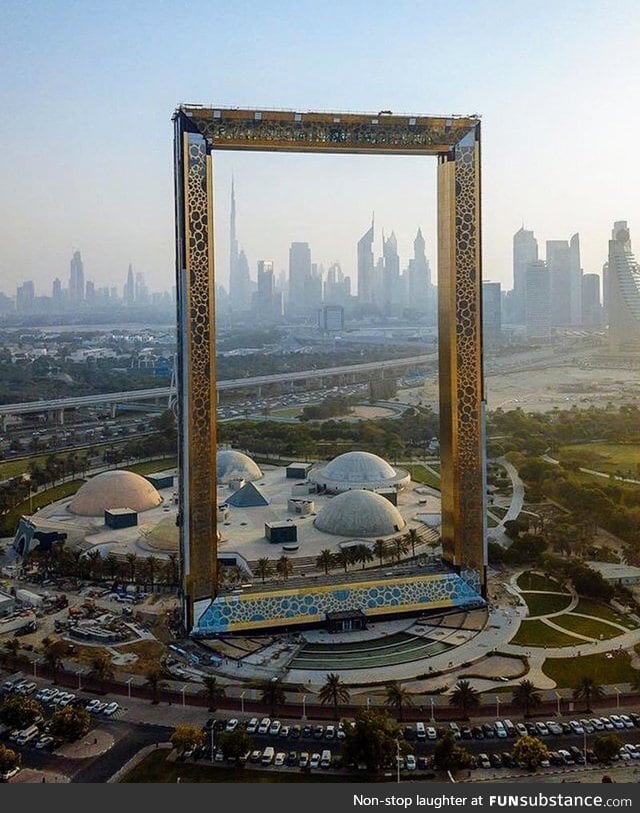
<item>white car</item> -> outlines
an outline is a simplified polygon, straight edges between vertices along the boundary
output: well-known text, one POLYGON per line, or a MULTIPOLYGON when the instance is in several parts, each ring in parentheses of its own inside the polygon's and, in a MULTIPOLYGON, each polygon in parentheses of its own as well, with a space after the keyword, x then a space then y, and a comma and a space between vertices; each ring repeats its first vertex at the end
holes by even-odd
POLYGON ((427 726, 426 731, 427 739, 431 740, 435 740, 437 737, 437 733, 435 728, 431 726, 427 726))
POLYGON ((621 714, 620 717, 626 729, 627 728, 633 728, 634 726, 633 722, 629 716, 625 714, 621 714))
POLYGON ((594 733, 595 729, 594 727, 588 719, 581 719, 580 722, 585 732, 585 733, 590 734, 594 733))
POLYGON ((581 724, 576 720, 572 720, 568 723, 572 729, 574 734, 583 735, 585 731, 581 724))
POLYGON ((556 735, 561 735, 563 732, 562 726, 558 722, 554 721, 546 721, 546 725, 550 733, 556 735))
POLYGON ((259 723, 258 719, 254 717, 250 719, 246 727, 247 733, 252 734, 256 733, 259 723))
POLYGON ((35 747, 37 749, 43 749, 48 747, 53 741, 53 737, 48 735, 44 735, 36 742, 35 747))
POLYGON ((484 753, 480 753, 478 756, 478 763, 481 768, 486 769, 491 769, 491 763, 488 755, 484 753))
POLYGON ((265 734, 269 733, 269 729, 271 724, 270 718, 263 718, 260 723, 258 727, 258 734, 265 734))
POLYGON ((340 740, 344 740, 346 736, 346 732, 344 726, 342 722, 338 724, 337 733, 337 739, 340 740))
POLYGON ((318 768, 320 764, 321 759, 321 755, 318 753, 313 753, 310 759, 309 763, 309 767, 312 768, 318 768))
POLYGON ((598 718, 591 718, 589 721, 595 731, 601 731, 605 730, 605 728, 603 722, 598 718))
POLYGON ((498 738, 507 738, 508 734, 506 729, 504 725, 501 721, 496 721, 494 725, 495 732, 498 738))
POLYGON ((524 723, 518 722, 515 727, 518 734, 522 736, 526 736, 528 733, 527 729, 524 723))
POLYGON ((327 725, 325 729, 325 739, 329 740, 334 739, 336 734, 335 727, 334 725, 327 725))
POLYGON ((619 758, 626 761, 631 760, 631 754, 626 750, 625 746, 622 746, 619 751, 619 758))
POLYGON ((412 754, 408 754, 405 758, 405 766, 407 770, 411 771, 416 770, 417 765, 415 756, 412 754))
POLYGON ((85 706, 85 710, 89 712, 93 712, 96 707, 102 704, 101 703, 98 699, 90 699, 85 706))
POLYGON ((119 703, 112 701, 106 705, 102 712, 106 716, 111 716, 117 712, 119 708, 119 703))
POLYGON ((237 719, 234 718, 229 720, 226 724, 225 729, 226 732, 234 732, 238 726, 239 722, 237 719))
POLYGON ((290 733, 290 726, 288 725, 283 725, 280 730, 279 735, 279 737, 284 739, 289 737, 290 733))
POLYGON ((20 767, 16 767, 0 774, 0 778, 6 782, 14 776, 18 774, 21 769, 20 767))
POLYGON ((615 729, 624 729, 625 727, 624 723, 619 715, 615 714, 612 714, 608 716, 610 720, 613 724, 615 729))
POLYGON ((278 752, 275 757, 274 762, 274 766, 279 767, 284 765, 286 760, 286 756, 287 756, 285 752, 278 752))
POLYGON ((280 732, 282 724, 279 720, 272 721, 268 731, 269 735, 273 736, 277 736, 280 732))

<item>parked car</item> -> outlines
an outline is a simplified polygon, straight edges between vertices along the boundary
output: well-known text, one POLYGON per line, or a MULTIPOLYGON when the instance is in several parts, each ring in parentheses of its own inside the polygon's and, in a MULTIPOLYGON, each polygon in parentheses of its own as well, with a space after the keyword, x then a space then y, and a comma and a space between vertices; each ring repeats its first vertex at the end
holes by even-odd
POLYGON ((478 756, 478 761, 481 768, 486 769, 491 769, 491 763, 488 755, 484 753, 480 753, 478 756))
POLYGON ((405 758, 405 764, 407 770, 412 771, 416 770, 417 765, 416 761, 416 757, 412 754, 408 754, 405 758))
POLYGON ((309 767, 313 769, 318 768, 320 765, 321 758, 321 754, 317 753, 313 753, 309 761, 309 767))
POLYGON ((225 727, 225 732, 233 732, 237 729, 239 722, 237 719, 233 718, 228 721, 225 727))
POLYGON ((290 731, 290 726, 286 725, 283 725, 280 730, 279 735, 280 738, 284 739, 289 737, 290 731))
POLYGON ((508 734, 504 723, 500 721, 496 721, 494 725, 495 733, 498 738, 507 738, 508 734))
POLYGON ((524 723, 520 722, 518 723, 517 723, 515 727, 518 735, 523 736, 527 734, 527 729, 524 723))
POLYGON ((278 752, 275 757, 274 762, 274 766, 279 767, 284 766, 287 756, 285 752, 278 752))
POLYGON ((265 734, 269 733, 269 729, 271 725, 271 721, 270 718, 263 718, 260 723, 258 727, 258 734, 265 734))
POLYGON ((299 761, 299 767, 302 768, 307 768, 309 765, 309 756, 308 752, 303 752, 300 754, 299 761))
POLYGON ((246 728, 247 733, 252 734, 256 733, 259 723, 258 718, 252 717, 248 722, 246 728))
POLYGON ((119 708, 119 703, 112 701, 106 705, 102 712, 106 716, 111 716, 117 712, 119 708))
POLYGON ((538 736, 547 736, 551 733, 544 722, 536 722, 535 725, 538 736))
POLYGON ((434 726, 428 726, 426 729, 426 735, 428 740, 436 740, 437 738, 437 732, 434 726))

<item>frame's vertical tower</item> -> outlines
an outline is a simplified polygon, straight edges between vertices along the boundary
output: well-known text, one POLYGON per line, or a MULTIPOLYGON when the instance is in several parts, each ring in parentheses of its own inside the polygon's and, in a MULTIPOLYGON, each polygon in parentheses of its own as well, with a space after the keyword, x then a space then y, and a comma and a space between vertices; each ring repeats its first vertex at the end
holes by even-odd
POLYGON ((448 153, 439 155, 438 178, 438 284, 440 424, 442 503, 442 536, 444 557, 460 570, 461 575, 480 592, 485 593, 486 571, 486 476, 484 457, 484 401, 481 304, 482 300, 480 208, 480 124, 478 123, 448 153))
POLYGON ((217 582, 216 409, 214 276, 212 180, 212 160, 207 140, 191 124, 185 113, 179 110, 174 119, 177 296, 178 304, 178 422, 180 485, 180 510, 179 514, 183 615, 188 632, 194 623, 194 606, 201 600, 208 603, 215 594, 217 582))

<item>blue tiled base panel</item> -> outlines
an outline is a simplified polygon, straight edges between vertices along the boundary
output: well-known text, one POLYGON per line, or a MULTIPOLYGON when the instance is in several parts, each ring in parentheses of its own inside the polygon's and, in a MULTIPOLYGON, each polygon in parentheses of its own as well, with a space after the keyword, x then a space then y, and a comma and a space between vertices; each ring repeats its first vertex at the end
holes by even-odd
POLYGON ((478 606, 484 601, 468 582, 455 573, 442 573, 339 585, 277 590, 216 597, 198 619, 192 631, 196 636, 323 622, 327 612, 359 610, 372 617, 415 611, 420 612, 438 608, 478 606))

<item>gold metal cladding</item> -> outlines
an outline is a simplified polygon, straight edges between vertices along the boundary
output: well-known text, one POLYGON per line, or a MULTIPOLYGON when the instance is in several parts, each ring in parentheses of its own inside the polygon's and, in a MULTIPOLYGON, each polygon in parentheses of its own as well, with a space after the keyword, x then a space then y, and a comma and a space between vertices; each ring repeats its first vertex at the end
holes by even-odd
POLYGON ((216 588, 216 465, 215 346, 214 305, 213 231, 211 188, 211 161, 204 138, 200 134, 184 133, 184 211, 186 257, 188 330, 185 338, 188 357, 188 413, 184 421, 189 453, 188 490, 189 498, 184 517, 188 532, 188 572, 185 588, 191 602, 214 596, 216 588))
POLYGON ((275 111, 242 110, 184 105, 175 112, 176 130, 184 142, 184 172, 181 192, 184 200, 184 225, 178 224, 177 241, 185 240, 188 295, 180 305, 187 335, 181 342, 181 352, 186 353, 184 385, 188 387, 187 414, 182 416, 182 441, 188 445, 188 471, 180 473, 189 483, 183 506, 182 550, 187 559, 184 589, 190 603, 216 595, 216 449, 213 206, 211 198, 211 150, 234 150, 423 155, 438 156, 438 285, 443 556, 460 570, 462 577, 480 591, 484 589, 486 561, 486 534, 484 510, 483 387, 481 316, 480 173, 480 127, 478 117, 413 116, 275 111))

